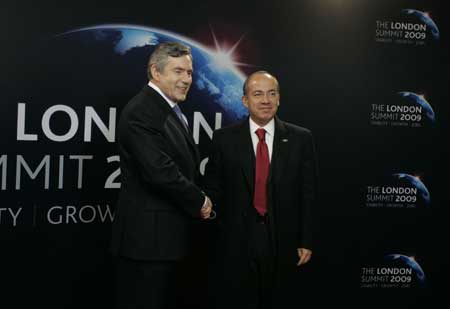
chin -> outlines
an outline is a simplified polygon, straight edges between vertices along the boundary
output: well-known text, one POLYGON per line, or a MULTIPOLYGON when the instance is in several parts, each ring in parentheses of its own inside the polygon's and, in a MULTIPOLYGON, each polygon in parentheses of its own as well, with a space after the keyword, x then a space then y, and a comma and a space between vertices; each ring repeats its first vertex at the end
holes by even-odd
POLYGON ((275 116, 273 115, 264 115, 260 118, 263 120, 268 122, 269 121, 275 116))
POLYGON ((183 97, 176 97, 176 102, 181 102, 186 100, 186 96, 181 96, 183 97))

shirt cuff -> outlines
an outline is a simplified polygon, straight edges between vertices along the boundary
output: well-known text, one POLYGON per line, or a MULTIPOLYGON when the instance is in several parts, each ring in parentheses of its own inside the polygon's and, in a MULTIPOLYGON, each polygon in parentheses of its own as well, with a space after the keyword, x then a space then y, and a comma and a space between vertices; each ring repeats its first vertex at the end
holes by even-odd
POLYGON ((205 196, 204 202, 202 208, 202 209, 206 207, 208 198, 207 198, 206 194, 205 196))

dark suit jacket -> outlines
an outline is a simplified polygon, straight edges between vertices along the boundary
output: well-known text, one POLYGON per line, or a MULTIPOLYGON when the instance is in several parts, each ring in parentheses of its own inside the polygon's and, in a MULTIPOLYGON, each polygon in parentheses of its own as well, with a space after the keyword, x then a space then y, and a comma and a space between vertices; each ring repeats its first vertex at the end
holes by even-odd
POLYGON ((114 254, 141 260, 175 260, 187 255, 191 246, 191 234, 193 218, 200 216, 200 210, 204 202, 204 195, 195 184, 198 177, 199 156, 195 143, 175 113, 161 95, 146 85, 125 107, 121 114, 118 126, 118 141, 121 158, 121 189, 115 214, 112 235, 112 250, 114 254))
MULTIPOLYGON (((298 261, 297 248, 302 247, 312 249, 312 211, 316 188, 317 169, 315 153, 312 136, 309 130, 287 123, 275 118, 275 132, 268 185, 268 211, 272 243, 274 249, 278 282, 282 284, 286 274, 294 272, 298 261)), ((254 219, 255 212, 253 204, 255 157, 250 134, 248 119, 236 125, 214 131, 212 150, 206 169, 205 180, 205 191, 212 199, 218 218, 218 234, 217 251, 222 262, 219 267, 224 270, 219 276, 223 276, 225 284, 236 286, 245 281, 242 277, 248 269, 248 253, 247 222, 254 219)))

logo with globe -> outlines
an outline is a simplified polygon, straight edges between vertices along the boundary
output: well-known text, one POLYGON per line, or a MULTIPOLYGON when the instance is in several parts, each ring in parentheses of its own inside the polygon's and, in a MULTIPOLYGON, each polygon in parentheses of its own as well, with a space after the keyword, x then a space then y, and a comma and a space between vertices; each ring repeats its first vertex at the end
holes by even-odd
POLYGON ((370 116, 371 124, 381 126, 403 127, 418 128, 429 128, 434 126, 436 122, 436 115, 431 105, 424 94, 419 94, 409 91, 399 91, 385 96, 381 99, 377 99, 377 103, 371 104, 370 116))
POLYGON ((429 30, 429 32, 433 38, 434 39, 438 41, 440 37, 440 33, 438 28, 430 16, 429 13, 420 11, 415 9, 404 9, 401 11, 404 15, 412 17, 417 20, 426 25, 429 30))
POLYGON ((384 256, 385 262, 391 267, 395 267, 398 269, 406 269, 402 275, 404 276, 408 275, 412 280, 414 277, 416 283, 420 286, 424 286, 426 281, 425 273, 419 264, 415 259, 416 258, 412 256, 408 256, 401 254, 388 254, 384 256))
POLYGON ((408 256, 403 254, 393 253, 385 254, 380 258, 379 256, 369 264, 361 268, 361 287, 366 288, 405 288, 424 287, 426 282, 425 273, 417 261, 414 256, 408 256))
POLYGON ((401 187, 408 188, 412 188, 414 191, 416 196, 418 197, 417 202, 421 202, 425 205, 430 205, 430 194, 425 184, 421 181, 419 177, 404 173, 396 173, 392 175, 396 183, 401 187))
POLYGON ((392 174, 387 174, 379 177, 370 185, 366 186, 365 197, 366 206, 373 208, 415 208, 429 205, 431 199, 429 191, 418 175, 416 176, 405 173, 394 173, 392 174))
POLYGON ((430 43, 432 44, 440 40, 440 33, 438 27, 431 17, 429 12, 425 12, 415 9, 407 8, 396 12, 388 17, 383 17, 382 19, 376 20, 375 41, 382 43, 389 43, 404 44, 416 46, 424 46, 430 43))
POLYGON ((422 122, 427 122, 431 124, 435 123, 436 119, 435 113, 432 107, 425 97, 424 95, 420 95, 413 92, 402 91, 397 93, 400 102, 405 106, 413 107, 412 109, 416 111, 416 112, 420 117, 422 122))

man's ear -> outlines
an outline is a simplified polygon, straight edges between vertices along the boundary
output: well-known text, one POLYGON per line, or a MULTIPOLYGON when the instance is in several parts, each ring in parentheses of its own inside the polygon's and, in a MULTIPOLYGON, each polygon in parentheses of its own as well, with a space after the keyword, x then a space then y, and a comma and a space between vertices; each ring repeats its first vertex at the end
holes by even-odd
POLYGON ((246 95, 243 95, 242 98, 242 102, 245 107, 248 108, 248 100, 246 95))
POLYGON ((158 70, 155 64, 152 64, 150 68, 151 72, 152 78, 153 79, 158 82, 159 82, 160 78, 160 74, 161 74, 158 70))

